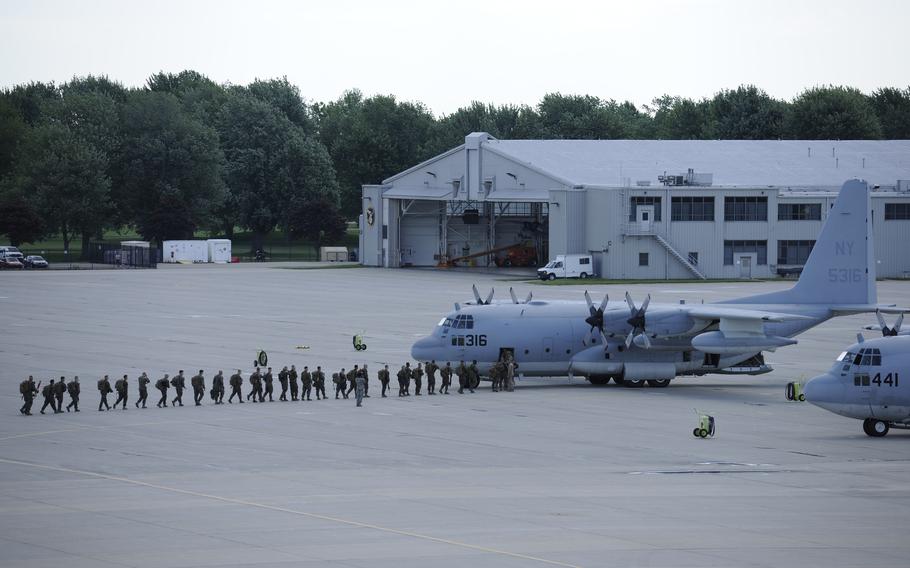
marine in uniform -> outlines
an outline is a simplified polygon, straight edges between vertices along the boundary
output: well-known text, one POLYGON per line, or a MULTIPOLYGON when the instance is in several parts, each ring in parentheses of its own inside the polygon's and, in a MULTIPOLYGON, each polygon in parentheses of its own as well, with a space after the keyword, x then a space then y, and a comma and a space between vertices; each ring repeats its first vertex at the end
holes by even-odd
POLYGON ((442 382, 441 384, 440 393, 449 394, 449 387, 451 386, 453 370, 450 362, 446 362, 446 366, 442 369, 441 368, 440 374, 442 382))
POLYGON ((471 364, 468 368, 468 377, 466 386, 472 394, 475 392, 473 387, 479 386, 480 382, 480 375, 477 366, 477 361, 473 359, 471 364))
POLYGON ((121 379, 117 380, 115 384, 115 389, 118 396, 113 406, 115 410, 118 404, 122 403, 121 407, 124 411, 126 408, 128 393, 128 388, 127 375, 123 375, 121 379))
POLYGON ((427 377, 427 395, 435 395, 436 383, 436 373, 438 370, 438 366, 436 365, 435 360, 430 361, 424 366, 427 377))
POLYGON ((176 398, 171 402, 172 406, 179 404, 180 407, 184 406, 182 402, 182 398, 185 387, 185 378, 183 370, 179 370, 178 375, 171 379, 171 385, 175 388, 176 392, 176 398))
POLYGON ((348 384, 348 387, 345 393, 345 399, 353 392, 355 388, 355 379, 360 373, 359 367, 356 363, 352 369, 346 373, 345 378, 348 384))
POLYGON ((251 389, 246 398, 249 402, 252 396, 252 402, 258 402, 261 389, 261 377, 260 370, 257 366, 248 379, 251 386, 251 389))
POLYGON ((140 403, 142 408, 146 408, 146 403, 148 395, 148 390, 147 385, 151 382, 146 373, 144 371, 138 379, 139 391, 139 398, 134 405, 139 409, 140 403))
POLYGON ((213 377, 212 392, 212 397, 216 405, 220 405, 223 404, 223 398, 225 393, 225 389, 223 371, 219 370, 217 374, 213 377))
POLYGON ((313 372, 313 382, 316 390, 317 400, 320 400, 320 392, 321 394, 321 399, 323 400, 327 398, 326 394, 325 385, 325 373, 321 370, 321 366, 317 366, 317 370, 313 372))
POLYGON ((169 376, 166 372, 166 374, 156 382, 156 387, 161 394, 161 396, 157 404, 158 408, 167 407, 168 405, 168 398, 167 392, 170 385, 169 376))
POLYGON ((62 375, 59 380, 55 385, 54 393, 56 400, 56 407, 59 412, 63 412, 63 406, 64 396, 67 391, 66 382, 65 384, 65 379, 62 375))
POLYGON ((291 401, 298 401, 298 373, 294 365, 292 365, 288 373, 289 387, 290 385, 291 401))
POLYGON ((463 360, 459 364, 454 373, 458 376, 459 385, 458 394, 464 394, 464 389, 466 385, 468 375, 468 371, 463 360))
POLYGON ((390 380, 390 373, 387 363, 378 373, 378 378, 381 384, 381 395, 383 398, 388 396, 386 393, 388 389, 390 380))
POLYGON ((20 394, 24 400, 22 407, 20 407, 20 413, 24 415, 31 415, 30 411, 34 400, 34 396, 38 393, 38 389, 35 384, 33 376, 30 375, 28 378, 20 383, 20 394))
POLYGON ((104 377, 100 380, 98 382, 97 386, 101 397, 98 410, 102 412, 103 406, 105 410, 110 410, 110 406, 107 399, 107 395, 113 391, 110 384, 108 375, 104 375, 104 377))
POLYGON ((361 373, 364 379, 364 398, 370 398, 369 391, 369 376, 367 366, 365 363, 361 369, 361 373))
POLYGON ((201 406, 202 400, 204 399, 205 383, 202 369, 200 369, 197 375, 193 376, 191 379, 191 383, 194 393, 194 400, 195 406, 201 406))
POLYGON ((365 379, 362 373, 359 373, 354 377, 355 387, 356 407, 361 407, 362 403, 365 393, 365 379))
POLYGON ((78 376, 75 376, 74 379, 67 384, 67 389, 71 399, 70 403, 67 405, 66 410, 70 412, 70 408, 74 408, 75 412, 79 412, 79 398, 81 389, 78 376))
POLYGON ((345 392, 346 380, 346 373, 343 367, 340 372, 333 374, 333 381, 335 384, 335 399, 338 399, 340 393, 346 400, 347 396, 345 392))
POLYGON ((279 398, 280 401, 288 401, 287 395, 288 391, 288 367, 284 366, 278 375, 279 382, 281 387, 281 392, 279 398))
MULTIPOLYGON (((263 377, 264 392, 268 397, 270 402, 274 402, 273 395, 273 381, 272 368, 268 367, 266 372, 263 377)), ((261 401, 264 402, 265 396, 261 394, 261 401)))
POLYGON ((232 388, 232 393, 229 398, 229 403, 232 403, 233 399, 236 395, 240 403, 244 402, 241 390, 243 381, 242 380, 241 371, 239 368, 236 373, 231 376, 229 383, 232 388))
POLYGON ((55 399, 55 382, 52 378, 49 384, 44 386, 41 393, 44 398, 44 403, 40 411, 41 414, 45 414, 45 409, 49 406, 51 407, 55 414, 59 412, 56 406, 55 399))
POLYGON ((422 366, 422 364, 418 362, 417 367, 412 370, 411 376, 413 377, 415 386, 415 395, 420 397, 421 393, 422 383, 422 379, 424 372, 422 366))
MULTIPOLYGON (((302 390, 300 396, 300 400, 311 400, 311 396, 315 372, 311 375, 306 365, 300 375, 301 379, 302 390)), ((317 387, 317 398, 319 398, 319 392, 317 387)))

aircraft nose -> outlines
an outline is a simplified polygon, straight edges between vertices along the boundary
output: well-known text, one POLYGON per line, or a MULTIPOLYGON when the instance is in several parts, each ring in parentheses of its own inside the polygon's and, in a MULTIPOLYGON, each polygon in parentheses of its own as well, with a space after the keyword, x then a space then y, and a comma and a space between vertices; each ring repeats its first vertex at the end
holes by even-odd
POLYGON ((412 359, 419 361, 429 360, 439 358, 438 352, 444 345, 442 339, 435 337, 424 337, 415 342, 411 349, 411 355, 412 359))
POLYGON ((829 373, 811 379, 804 387, 804 393, 808 401, 815 405, 829 410, 844 403, 844 387, 840 380, 829 373))

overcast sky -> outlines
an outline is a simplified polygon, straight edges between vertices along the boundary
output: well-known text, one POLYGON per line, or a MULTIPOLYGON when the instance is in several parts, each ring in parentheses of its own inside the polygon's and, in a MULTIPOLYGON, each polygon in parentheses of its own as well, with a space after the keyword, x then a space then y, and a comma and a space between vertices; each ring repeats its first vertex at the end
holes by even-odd
POLYGON ((586 94, 643 104, 664 93, 697 98, 745 83, 754 83, 776 97, 791 99, 806 87, 827 84, 851 85, 868 92, 882 86, 910 87, 910 0, 680 0, 572 1, 454 0, 449 2, 389 0, 364 1, 222 0, 0 0, 0 87, 36 80, 63 82, 76 75, 105 74, 129 86, 141 86, 152 72, 194 69, 221 83, 245 84, 254 79, 287 76, 308 100, 329 101, 350 88, 424 102, 436 115, 449 113, 473 100, 497 103, 534 104, 547 92, 586 94))

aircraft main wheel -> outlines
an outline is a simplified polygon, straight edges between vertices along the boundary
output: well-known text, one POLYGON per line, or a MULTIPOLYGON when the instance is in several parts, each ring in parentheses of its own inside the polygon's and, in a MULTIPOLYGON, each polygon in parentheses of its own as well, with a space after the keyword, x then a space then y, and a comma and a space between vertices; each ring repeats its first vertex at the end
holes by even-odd
POLYGON ((626 379, 623 383, 624 386, 631 388, 639 388, 644 387, 645 381, 640 379, 633 379, 635 380, 626 379))
POLYGON ((608 384, 610 380, 610 376, 592 376, 587 379, 593 385, 601 386, 608 384))
POLYGON ((547 280, 551 280, 551 281, 556 279, 556 275, 554 273, 550 273, 547 278, 549 279, 547 280))
POLYGON ((653 388, 664 388, 670 385, 670 379, 652 379, 647 381, 648 385, 653 388))
POLYGON ((587 279, 588 276, 586 272, 582 272, 579 276, 580 279, 587 279))
POLYGON ((624 385, 625 382, 623 378, 622 377, 614 376, 613 379, 614 383, 618 385, 624 385))
POLYGON ((870 418, 865 420, 863 424, 865 433, 872 437, 883 437, 889 432, 890 428, 889 424, 884 421, 870 418))

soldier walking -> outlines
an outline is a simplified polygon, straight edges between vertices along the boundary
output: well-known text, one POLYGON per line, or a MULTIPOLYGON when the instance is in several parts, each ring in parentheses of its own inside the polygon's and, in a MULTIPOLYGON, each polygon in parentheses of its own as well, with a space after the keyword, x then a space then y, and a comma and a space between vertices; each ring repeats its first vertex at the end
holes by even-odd
POLYGON ((442 380, 440 391, 440 393, 449 394, 449 387, 451 387, 453 370, 450 362, 446 362, 446 366, 440 371, 440 375, 442 380))
POLYGON ((288 374, 289 383, 291 395, 291 401, 298 401, 298 385, 297 381, 298 377, 298 372, 293 364, 288 374))
MULTIPOLYGON (((272 368, 268 366, 267 371, 263 377, 263 382, 265 394, 268 395, 269 401, 272 402, 274 401, 273 396, 273 381, 272 368)), ((260 390, 261 403, 265 401, 265 397, 260 390)))
POLYGON ((256 367, 253 372, 248 379, 251 386, 251 390, 248 394, 246 398, 249 402, 252 396, 252 402, 257 403, 261 389, 261 376, 259 367, 256 367))
POLYGON ((178 403, 180 407, 184 406, 182 400, 183 392, 185 388, 185 379, 183 370, 179 370, 178 375, 171 379, 171 385, 175 388, 176 392, 176 398, 171 402, 172 406, 176 406, 178 403))
POLYGON ((399 392, 398 396, 401 397, 408 396, 408 385, 410 378, 411 371, 409 362, 405 362, 407 363, 399 369, 397 376, 399 383, 399 392))
POLYGON ((110 410, 110 406, 107 399, 107 395, 113 391, 110 384, 108 375, 104 375, 104 377, 98 381, 97 385, 101 398, 98 410, 102 412, 103 406, 105 410, 110 410))
POLYGON ((156 388, 161 392, 161 396, 157 404, 159 408, 168 407, 168 397, 167 392, 170 385, 169 376, 167 372, 163 377, 156 381, 156 388))
POLYGON ((390 372, 387 363, 378 373, 378 378, 381 384, 381 397, 385 398, 387 395, 386 393, 389 387, 390 377, 390 372))
POLYGON ((236 373, 231 376, 229 383, 232 388, 232 393, 229 398, 229 402, 230 404, 236 395, 240 403, 244 402, 241 390, 243 381, 242 380, 241 371, 239 368, 236 373))
POLYGON ((369 391, 369 378, 367 364, 364 364, 361 369, 361 373, 364 379, 364 398, 370 398, 369 391))
POLYGON ((191 383, 194 393, 194 400, 195 406, 201 406, 201 403, 204 397, 205 383, 202 369, 200 369, 197 375, 193 376, 191 379, 191 383))
POLYGON ((436 383, 436 377, 435 375, 438 369, 438 367, 435 362, 435 359, 430 362, 426 363, 425 368, 424 366, 427 377, 427 395, 435 395, 436 383))
POLYGON ((422 364, 418 362, 417 366, 412 372, 412 376, 414 380, 415 388, 415 395, 420 397, 421 393, 422 383, 422 379, 424 372, 422 366, 422 364))
POLYGON ((64 395, 67 391, 67 387, 65 381, 65 379, 62 375, 59 380, 55 385, 54 393, 56 400, 56 408, 58 412, 63 412, 63 408, 64 395))
POLYGON ((34 397, 39 391, 38 386, 35 384, 33 376, 30 375, 27 380, 20 382, 20 393, 24 401, 23 405, 20 409, 20 413, 24 415, 31 415, 30 411, 34 401, 34 397))
POLYGON ((459 388, 457 392, 460 394, 464 394, 464 390, 467 380, 468 372, 463 359, 459 364, 454 373, 458 376, 459 388))
POLYGON ((222 370, 219 370, 217 374, 213 378, 212 397, 216 405, 222 405, 225 391, 224 379, 222 370))
POLYGON ((345 391, 346 379, 346 373, 343 367, 340 372, 333 375, 333 380, 335 383, 335 399, 339 399, 339 392, 346 400, 348 397, 345 391))
POLYGON ((58 412, 55 401, 55 383, 53 379, 51 379, 49 384, 44 386, 41 393, 44 398, 44 403, 40 411, 41 414, 45 414, 45 410, 49 405, 56 415, 58 412))
POLYGON ((363 373, 359 373, 354 377, 355 387, 356 406, 361 408, 363 399, 365 395, 365 385, 366 381, 364 377, 363 373))
POLYGON ((472 394, 476 391, 474 391, 475 386, 479 386, 480 382, 480 376, 476 360, 472 360, 471 364, 468 368, 468 381, 466 386, 472 394))
POLYGON ((355 389, 355 381, 356 377, 360 374, 359 365, 355 364, 353 369, 348 372, 345 377, 348 384, 348 388, 345 394, 346 399, 355 389))
POLYGON ((492 392, 498 392, 500 383, 502 376, 502 365, 501 361, 497 361, 491 368, 489 373, 491 381, 491 388, 492 392))
MULTIPOLYGON (((315 372, 311 375, 306 365, 300 375, 301 380, 302 390, 300 396, 300 400, 311 400, 311 395, 315 372)), ((317 386, 317 400, 319 397, 319 391, 317 386)), ((296 371, 294 371, 295 375, 296 371)))
POLYGON ((514 391, 515 385, 515 371, 518 366, 513 357, 509 354, 506 361, 505 370, 506 390, 510 392, 514 391))
MULTIPOLYGON (((320 392, 322 401, 327 398, 325 388, 325 373, 321 370, 321 366, 317 366, 317 370, 313 372, 313 382, 316 390, 317 400, 320 400, 320 392)), ((309 395, 308 398, 309 401, 309 395)))
POLYGON ((128 395, 128 390, 127 375, 123 375, 123 377, 115 382, 115 389, 118 396, 113 406, 115 410, 118 404, 122 403, 121 410, 126 410, 127 399, 128 395))
POLYGON ((288 378, 289 372, 287 366, 284 366, 278 375, 279 382, 281 387, 281 391, 279 399, 281 401, 288 401, 287 395, 288 391, 288 378))
POLYGON ((136 408, 140 408, 140 403, 142 408, 146 408, 146 403, 148 395, 148 390, 147 385, 151 382, 148 377, 146 372, 143 372, 138 379, 139 391, 139 398, 135 404, 136 408))
POLYGON ((70 403, 66 407, 67 412, 69 412, 70 408, 74 408, 75 412, 79 412, 79 398, 81 389, 78 376, 74 376, 74 379, 67 384, 67 389, 71 399, 70 403))

